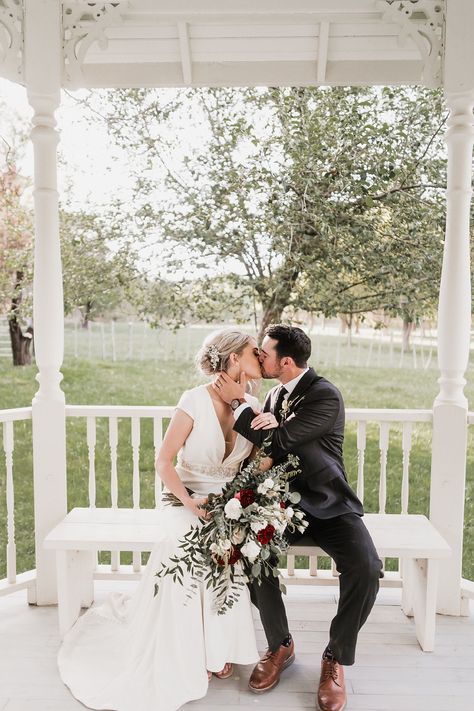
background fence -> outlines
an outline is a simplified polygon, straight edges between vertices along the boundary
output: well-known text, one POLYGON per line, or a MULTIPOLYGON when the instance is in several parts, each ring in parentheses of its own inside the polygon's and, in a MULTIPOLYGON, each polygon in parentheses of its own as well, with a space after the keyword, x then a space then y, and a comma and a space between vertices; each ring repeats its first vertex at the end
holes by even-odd
MULTIPOLYGON (((190 361, 206 335, 227 324, 201 325, 190 325, 175 331, 164 329, 154 329, 144 322, 102 321, 90 322, 88 328, 82 328, 78 321, 66 320, 65 325, 65 358, 112 361, 136 360, 149 361, 190 361)), ((372 368, 407 368, 422 369, 437 368, 436 331, 418 329, 412 332, 410 350, 405 351, 402 346, 402 330, 361 327, 358 334, 353 333, 350 341, 347 334, 341 334, 339 323, 335 321, 329 322, 321 320, 309 332, 313 341, 313 363, 319 366, 352 366, 372 368)), ((0 321, 0 357, 11 358, 11 350, 7 322, 5 318, 0 321)), ((253 325, 245 324, 237 327, 255 334, 253 325)))

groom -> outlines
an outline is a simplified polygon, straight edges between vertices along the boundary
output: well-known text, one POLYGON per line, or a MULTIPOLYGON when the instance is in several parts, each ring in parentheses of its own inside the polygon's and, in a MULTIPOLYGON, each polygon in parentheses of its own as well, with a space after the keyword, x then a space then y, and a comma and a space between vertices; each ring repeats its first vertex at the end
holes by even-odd
MULTIPOLYGON (((311 340, 300 328, 284 325, 272 325, 267 328, 259 356, 263 378, 277 378, 281 383, 267 394, 262 413, 257 416, 243 398, 243 386, 221 373, 214 385, 220 396, 231 405, 236 420, 234 430, 259 446, 271 431, 271 457, 276 464, 291 452, 299 457, 301 472, 292 483, 292 488, 301 494, 300 506, 304 510, 308 524, 306 532, 335 561, 340 577, 340 597, 337 613, 331 623, 328 644, 322 656, 318 701, 321 711, 342 711, 346 704, 343 665, 353 665, 358 632, 372 609, 379 587, 382 565, 370 536, 362 520, 363 506, 347 482, 342 455, 345 416, 343 400, 338 389, 306 365, 311 353, 311 340)), ((252 672, 248 687, 255 693, 262 693, 274 687, 278 682, 282 671, 295 660, 294 647, 277 578, 265 576, 260 584, 251 585, 251 601, 258 607, 269 648, 252 672)), ((302 534, 290 534, 290 542, 294 543, 302 534)))

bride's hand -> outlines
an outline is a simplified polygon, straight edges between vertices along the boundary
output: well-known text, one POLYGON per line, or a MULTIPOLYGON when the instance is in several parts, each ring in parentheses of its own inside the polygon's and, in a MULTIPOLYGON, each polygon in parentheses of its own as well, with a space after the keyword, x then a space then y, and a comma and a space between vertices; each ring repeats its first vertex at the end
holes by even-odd
POLYGON ((273 463, 273 459, 270 457, 264 457, 260 462, 260 463, 259 467, 260 471, 265 472, 269 470, 272 467, 273 463))
POLYGON ((261 429, 266 430, 277 428, 279 424, 276 418, 272 413, 268 412, 261 412, 252 420, 251 424, 251 428, 255 430, 261 429))
POLYGON ((209 519, 209 513, 202 508, 204 506, 209 502, 207 497, 198 498, 194 497, 190 497, 183 502, 184 506, 195 515, 200 518, 207 520, 209 519))

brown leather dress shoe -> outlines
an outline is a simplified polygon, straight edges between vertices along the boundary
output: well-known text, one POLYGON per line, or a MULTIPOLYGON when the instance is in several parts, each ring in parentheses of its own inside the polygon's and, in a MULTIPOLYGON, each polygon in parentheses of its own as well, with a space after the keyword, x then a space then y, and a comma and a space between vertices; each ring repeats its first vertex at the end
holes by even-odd
POLYGON ((289 646, 282 645, 274 652, 270 652, 269 648, 254 669, 249 680, 249 689, 255 693, 262 693, 271 689, 277 685, 282 671, 293 663, 295 659, 294 646, 293 639, 289 646))
POLYGON ((345 687, 343 667, 335 660, 323 659, 321 665, 321 675, 317 698, 320 711, 341 711, 345 708, 347 700, 345 687))

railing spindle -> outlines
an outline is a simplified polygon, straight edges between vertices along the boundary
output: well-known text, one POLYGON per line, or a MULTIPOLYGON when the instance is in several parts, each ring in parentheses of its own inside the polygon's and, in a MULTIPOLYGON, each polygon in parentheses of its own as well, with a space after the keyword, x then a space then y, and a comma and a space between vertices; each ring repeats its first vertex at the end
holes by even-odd
POLYGON ((96 418, 92 416, 87 416, 87 445, 88 449, 89 471, 88 489, 89 497, 89 506, 94 509, 96 505, 96 484, 95 461, 96 435, 96 418))
MULTIPOLYGON (((131 417, 131 438, 133 458, 133 480, 132 487, 133 509, 140 509, 140 477, 139 466, 140 444, 140 421, 139 417, 131 417)), ((141 553, 138 551, 133 551, 132 557, 133 559, 133 571, 138 573, 141 569, 141 553)))
POLYGON ((403 466, 401 501, 401 514, 408 514, 409 492, 409 473, 410 455, 412 443, 412 437, 413 423, 409 422, 404 422, 403 425, 402 436, 403 466))
POLYGON ((3 423, 3 446, 5 455, 6 469, 6 494, 7 516, 7 578, 9 583, 16 583, 16 553, 15 532, 14 509, 14 493, 13 470, 13 458, 14 442, 13 421, 7 421, 3 423))
MULTIPOLYGON (((109 419, 109 443, 111 458, 111 504, 112 508, 118 508, 118 474, 117 470, 118 426, 117 417, 110 416, 109 419)), ((118 571, 120 566, 120 551, 111 551, 111 571, 118 571)))
POLYGON ((140 508, 140 483, 139 466, 140 444, 140 419, 137 417, 131 417, 131 436, 133 463, 133 482, 132 486, 133 488, 132 494, 133 502, 133 508, 140 508))
POLYGON ((118 474, 117 470, 118 440, 118 423, 116 417, 111 416, 109 419, 109 442, 111 461, 111 504, 112 508, 117 508, 118 504, 118 474))
POLYGON ((380 422, 379 426, 380 428, 379 438, 380 458, 380 471, 379 494, 379 513, 386 513, 387 483, 386 477, 389 440, 389 429, 390 425, 389 422, 380 422))
MULTIPOLYGON (((155 463, 162 443, 163 437, 163 418, 160 416, 153 418, 154 446, 155 463)), ((158 506, 161 501, 162 495, 162 483, 155 468, 155 506, 158 506)))

